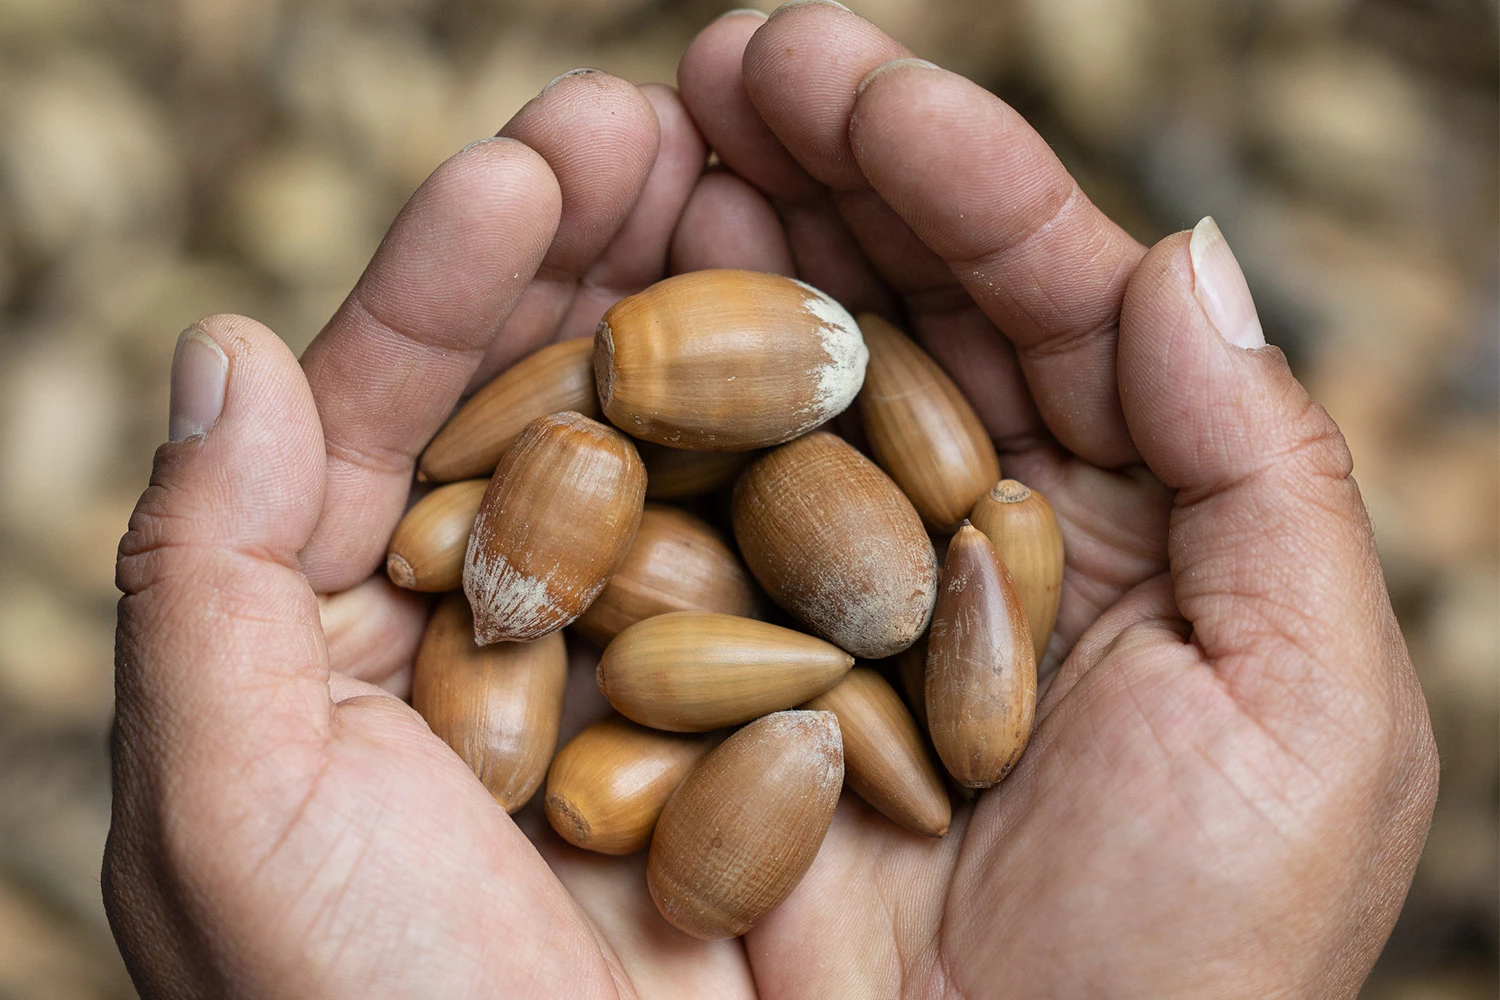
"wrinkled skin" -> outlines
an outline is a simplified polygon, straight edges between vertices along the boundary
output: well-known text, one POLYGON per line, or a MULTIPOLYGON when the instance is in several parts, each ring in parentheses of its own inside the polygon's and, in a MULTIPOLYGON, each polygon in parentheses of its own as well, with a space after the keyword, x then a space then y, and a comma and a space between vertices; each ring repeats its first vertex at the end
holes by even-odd
MULTIPOLYGON (((561 77, 491 139, 446 161, 410 200, 358 285, 299 364, 270 332, 247 318, 216 316, 197 325, 230 360, 223 411, 207 433, 164 446, 121 548, 114 820, 104 865, 104 900, 130 969, 145 997, 1353 997, 1388 935, 1409 885, 1436 795, 1436 766, 1426 709, 1386 595, 1368 522, 1339 430, 1291 376, 1279 350, 1230 347, 1197 300, 1186 232, 1144 249, 1100 214, 1016 112, 963 78, 921 64, 863 20, 829 4, 801 4, 771 18, 736 13, 708 26, 683 57, 677 92, 588 73, 561 77), (859 308, 901 317, 976 402, 1010 474, 1041 490, 1056 506, 1069 552, 1064 597, 1033 742, 1010 779, 960 809, 942 841, 906 835, 848 794, 811 872, 789 900, 742 940, 698 943, 664 925, 644 891, 642 856, 609 860, 564 849, 531 814, 512 821, 402 699, 427 606, 377 575, 385 541, 401 513, 415 458, 464 391, 552 338, 586 335, 609 303, 669 273, 714 265, 794 273, 859 308), (725 169, 703 173, 706 147, 718 151, 725 169)), ((581 655, 570 691, 572 727, 601 709, 581 655)))

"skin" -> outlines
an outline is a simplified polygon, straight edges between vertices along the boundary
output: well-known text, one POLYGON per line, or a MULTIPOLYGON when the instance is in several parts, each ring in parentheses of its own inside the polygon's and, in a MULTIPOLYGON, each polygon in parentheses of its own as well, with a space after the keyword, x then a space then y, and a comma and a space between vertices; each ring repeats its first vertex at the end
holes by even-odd
MULTIPOLYGON (((715 21, 685 53, 677 93, 593 74, 565 76, 524 108, 501 133, 445 162, 411 199, 354 291, 301 361, 253 320, 220 315, 198 325, 230 358, 224 410, 207 434, 164 446, 121 548, 114 818, 103 869, 104 902, 134 979, 145 997, 1255 997, 1354 996, 1388 935, 1408 888, 1436 797, 1437 765, 1425 705, 1391 610, 1344 440, 1271 347, 1247 352, 1220 340, 1195 298, 1186 232, 1142 248, 1089 204, 1037 134, 999 100, 946 71, 900 61, 906 50, 842 8, 816 3, 715 21), (644 892, 643 856, 603 859, 560 847, 532 808, 512 821, 402 699, 427 605, 375 575, 420 451, 465 390, 551 338, 586 334, 609 303, 673 271, 708 265, 795 272, 848 304, 897 315, 958 379, 995 437, 1006 473, 1041 490, 1055 506, 1069 548, 1065 592, 1032 743, 1010 779, 956 811, 950 835, 937 842, 908 835, 847 794, 814 867, 792 897, 741 941, 697 943, 664 925, 644 892), (706 146, 718 150, 725 169, 702 176, 706 146)), ((601 711, 581 649, 569 695, 573 730, 601 711)))

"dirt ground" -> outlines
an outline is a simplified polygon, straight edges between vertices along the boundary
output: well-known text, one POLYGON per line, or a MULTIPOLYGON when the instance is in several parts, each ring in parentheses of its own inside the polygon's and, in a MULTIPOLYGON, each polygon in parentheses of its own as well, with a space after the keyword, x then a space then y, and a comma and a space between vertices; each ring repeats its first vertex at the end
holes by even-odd
MULTIPOLYGON (((258 316, 300 351, 343 297, 402 200, 434 165, 469 140, 491 133, 559 71, 590 64, 637 81, 673 81, 676 57, 696 29, 731 3, 673 0, 0 0, 0 660, 0 998, 112 998, 132 995, 101 913, 98 872, 109 807, 105 736, 112 708, 113 552, 166 428, 168 362, 177 332, 203 314, 230 310, 258 316)), ((1442 798, 1414 890, 1366 995, 1381 1000, 1454 1000, 1497 996, 1497 658, 1500 654, 1500 365, 1497 266, 1497 6, 1495 0, 851 0, 851 5, 925 56, 974 77, 1028 114, 1097 201, 1147 243, 1214 213, 1245 266, 1268 333, 1346 430, 1379 537, 1392 594, 1429 698, 1443 760, 1442 798)))

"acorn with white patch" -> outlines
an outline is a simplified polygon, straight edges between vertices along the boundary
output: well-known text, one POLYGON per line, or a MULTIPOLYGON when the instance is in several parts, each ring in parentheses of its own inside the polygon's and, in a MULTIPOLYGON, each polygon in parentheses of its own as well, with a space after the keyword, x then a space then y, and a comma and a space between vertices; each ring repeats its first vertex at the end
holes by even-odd
POLYGON ((779 275, 737 270, 707 270, 675 276, 619 301, 604 314, 595 334, 595 381, 604 414, 612 423, 634 437, 672 448, 732 452, 777 445, 809 432, 849 407, 862 386, 869 355, 857 323, 832 297, 808 285, 779 275))

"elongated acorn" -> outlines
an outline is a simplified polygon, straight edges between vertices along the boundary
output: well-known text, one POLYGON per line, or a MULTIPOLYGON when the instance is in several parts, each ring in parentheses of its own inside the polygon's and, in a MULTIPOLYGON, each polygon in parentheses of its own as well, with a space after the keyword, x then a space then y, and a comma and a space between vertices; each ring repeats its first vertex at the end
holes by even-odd
POLYGON ((986 536, 966 523, 951 542, 928 640, 926 702, 930 735, 941 760, 957 781, 971 788, 986 788, 1000 781, 1011 771, 1024 750, 1032 729, 1036 696, 1036 667, 1029 630, 1007 568, 986 536))
POLYGON ((806 709, 832 712, 839 720, 844 756, 846 781, 855 792, 895 823, 924 836, 941 837, 948 831, 952 809, 942 781, 929 758, 924 737, 897 692, 874 670, 861 666, 850 671, 838 685, 802 706, 806 709))
POLYGON ((976 501, 999 478, 999 463, 995 448, 979 417, 946 372, 912 340, 880 317, 866 313, 857 318, 871 356, 858 401, 859 411, 874 459, 901 488, 926 523, 937 532, 952 533, 967 515, 976 501))
POLYGON ((427 592, 438 592, 458 589, 462 584, 464 558, 470 532, 488 483, 482 479, 456 482, 438 487, 411 507, 398 524, 388 547, 387 574, 396 585, 406 589, 427 592))
POLYGON ((646 496, 648 500, 678 500, 703 495, 730 485, 757 453, 751 451, 737 452, 696 451, 671 448, 641 440, 636 446, 647 470, 647 485, 646 496))
POLYGON ((536 638, 576 620, 600 592, 626 556, 642 516, 646 472, 631 443, 617 431, 576 413, 562 412, 533 420, 505 453, 481 503, 466 553, 463 584, 474 612, 476 638, 482 643, 536 638))
POLYGON ((622 715, 646 726, 677 732, 705 731, 735 724, 799 704, 833 687, 851 668, 854 658, 821 639, 768 623, 716 613, 676 612, 646 619, 622 631, 604 650, 596 675, 601 692, 622 715))
POLYGON ((856 656, 875 660, 895 654, 915 641, 928 624, 937 589, 938 572, 933 546, 910 502, 884 472, 839 437, 819 431, 774 449, 749 466, 736 485, 732 507, 734 532, 745 560, 755 578, 774 600, 822 636, 856 656))
POLYGON ((605 313, 595 336, 595 378, 604 415, 633 436, 679 449, 740 451, 781 443, 817 427, 849 406, 863 381, 868 354, 854 319, 828 295, 798 281, 777 275, 735 270, 705 270, 675 276, 619 301, 605 313))
POLYGON ((755 592, 747 571, 720 533, 701 519, 675 508, 647 504, 632 546, 618 571, 574 625, 578 631, 602 646, 625 628, 647 618, 672 611, 711 611, 751 618, 756 610, 755 592))
POLYGON ((627 854, 646 848, 664 803, 695 765, 720 741, 717 735, 683 735, 652 730, 613 716, 585 728, 557 753, 548 773, 545 808, 549 821, 558 834, 577 847, 611 855, 627 854))
POLYGON ((418 478, 425 481, 442 482, 490 475, 507 449, 531 420, 561 411, 574 411, 593 418, 600 415, 594 387, 592 366, 593 346, 588 337, 549 345, 523 359, 480 389, 454 414, 424 450, 419 463, 418 478))
POLYGON ((784 900, 811 866, 832 820, 845 774, 837 719, 828 712, 786 711, 762 717, 734 733, 695 768, 667 801, 653 835, 647 870, 648 888, 662 915, 677 928, 699 939, 718 939, 743 934, 784 900))
POLYGON ((926 635, 895 657, 895 664, 909 708, 921 731, 926 732, 928 728, 926 705, 926 664, 928 640, 926 635))
POLYGON ((1055 626, 1061 594, 1065 557, 1062 536, 1053 510, 1043 495, 1014 480, 1002 480, 977 501, 970 516, 971 523, 989 538, 1009 571, 1029 626, 1036 655, 1040 659, 1045 651, 1055 626))
POLYGON ((424 634, 413 670, 412 705, 435 732, 466 762, 501 806, 511 813, 520 809, 540 786, 557 743, 567 677, 567 654, 561 632, 534 641, 477 646, 468 604, 461 593, 451 593, 440 602, 424 634))

